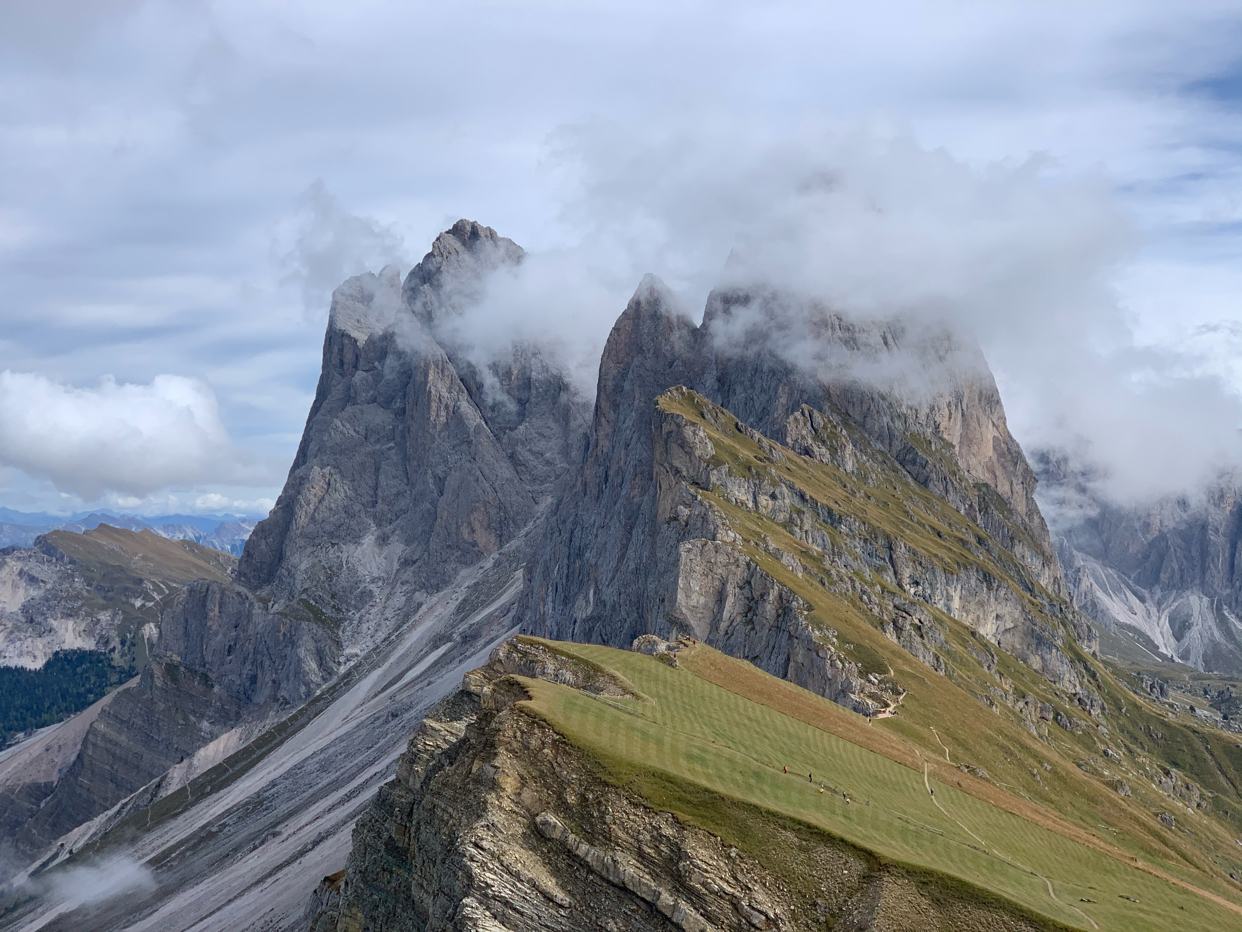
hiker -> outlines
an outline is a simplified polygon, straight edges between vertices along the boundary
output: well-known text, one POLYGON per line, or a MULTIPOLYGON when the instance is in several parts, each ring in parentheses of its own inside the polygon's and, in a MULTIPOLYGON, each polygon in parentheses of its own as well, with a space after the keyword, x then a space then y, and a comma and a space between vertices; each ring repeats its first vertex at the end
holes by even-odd
POLYGON ((788 771, 787 766, 783 766, 783 772, 788 775, 788 771))
POLYGON ((813 776, 809 772, 808 777, 808 782, 813 782, 813 776))

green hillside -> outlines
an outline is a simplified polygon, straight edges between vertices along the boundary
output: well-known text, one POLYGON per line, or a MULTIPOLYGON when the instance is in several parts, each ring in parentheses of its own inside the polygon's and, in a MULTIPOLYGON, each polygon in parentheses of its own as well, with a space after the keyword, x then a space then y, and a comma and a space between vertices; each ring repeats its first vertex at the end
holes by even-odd
MULTIPOLYGON (((824 844, 851 844, 908 869, 924 884, 965 884, 1064 926, 1125 932, 1168 929, 1235 930, 1242 924, 1242 909, 1215 880, 1180 862, 1177 879, 1155 860, 1136 859, 1128 851, 1151 846, 1151 839, 1123 837, 1121 830, 1101 841, 1064 818, 1052 807, 1039 805, 935 759, 902 735, 914 725, 901 716, 868 724, 864 718, 700 644, 681 651, 678 669, 644 655, 597 646, 543 642, 559 651, 605 667, 630 683, 644 700, 601 698, 541 680, 522 680, 533 699, 525 705, 599 762, 609 778, 754 854, 794 884, 814 884, 773 840, 786 823, 825 833, 824 844)), ((1066 804, 1071 814, 1091 802, 1087 794, 1066 804)))
MULTIPOLYGON (((762 447, 725 411, 691 392, 676 389, 657 400, 662 410, 701 425, 715 450, 714 463, 736 475, 787 484, 855 524, 848 541, 829 524, 820 525, 842 552, 828 555, 806 544, 796 531, 711 489, 695 489, 726 516, 748 558, 810 606, 809 624, 831 636, 838 650, 868 670, 906 688, 899 715, 875 726, 905 741, 903 764, 928 766, 997 804, 1054 814, 1080 836, 1229 898, 1242 892, 1242 799, 1242 748, 1237 737, 1155 702, 1118 679, 1107 665, 1081 648, 1068 628, 1073 609, 1026 577, 1022 567, 982 529, 932 495, 886 455, 872 449, 853 474, 802 456, 767 440, 762 447), (892 584, 872 570, 843 572, 842 565, 867 566, 866 560, 848 551, 862 540, 879 553, 895 542, 945 567, 976 567, 1011 588, 1060 635, 1060 646, 1100 704, 1089 713, 1070 695, 951 616, 922 603, 937 631, 945 673, 935 672, 889 638, 877 609, 891 593, 892 584), (804 570, 797 574, 772 551, 795 556, 804 570)), ((850 436, 857 449, 865 449, 865 439, 850 436)), ((842 441, 823 435, 826 447, 842 441)))

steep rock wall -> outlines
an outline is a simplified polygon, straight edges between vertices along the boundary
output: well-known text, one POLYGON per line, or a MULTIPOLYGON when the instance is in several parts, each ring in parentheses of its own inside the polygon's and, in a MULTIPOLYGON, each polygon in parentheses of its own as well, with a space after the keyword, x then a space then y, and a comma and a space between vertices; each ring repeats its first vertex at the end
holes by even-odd
MULTIPOLYGON (((718 332, 727 316, 717 295, 701 328, 679 313, 661 284, 648 278, 616 324, 603 354, 593 428, 583 470, 551 512, 520 610, 531 631, 552 637, 624 645, 640 634, 688 633, 865 712, 883 708, 891 699, 864 698, 863 675, 835 652, 828 632, 812 632, 801 600, 731 545, 739 536, 698 491, 709 491, 785 525, 798 513, 832 529, 806 537, 839 568, 833 586, 858 599, 921 659, 936 667, 934 645, 913 642, 912 628, 892 603, 849 581, 852 570, 874 572, 914 600, 963 620, 1067 689, 1079 690, 1079 678, 1061 643, 1070 631, 1091 646, 1092 631, 1062 603, 1063 580, 1043 522, 1031 497, 1034 478, 1006 428, 990 376, 967 378, 921 407, 848 382, 818 381, 760 344, 753 352, 722 351, 718 332), (790 484, 756 482, 713 465, 711 443, 660 411, 655 399, 673 385, 690 386, 712 400, 737 406, 721 415, 760 444, 772 445, 756 423, 806 456, 847 472, 881 471, 905 484, 911 497, 930 493, 972 522, 987 566, 945 567, 923 558, 898 535, 881 533, 814 503, 790 484), (978 476, 995 472, 1000 488, 967 475, 946 435, 959 444, 978 476), (834 425, 828 442, 816 439, 827 418, 834 425), (979 452, 989 441, 997 452, 991 459, 979 452), (847 536, 846 547, 832 545, 833 534, 847 536)), ((835 350, 850 351, 864 336, 882 346, 896 338, 836 322, 835 350)))
POLYGON ((1206 671, 1236 675, 1242 672, 1242 565, 1237 558, 1242 539, 1242 489, 1233 477, 1224 477, 1195 496, 1172 497, 1133 505, 1117 504, 1099 491, 1094 477, 1074 468, 1065 456, 1042 450, 1035 460, 1046 487, 1045 496, 1055 517, 1057 542, 1075 604, 1104 628, 1132 633, 1149 650, 1206 671))

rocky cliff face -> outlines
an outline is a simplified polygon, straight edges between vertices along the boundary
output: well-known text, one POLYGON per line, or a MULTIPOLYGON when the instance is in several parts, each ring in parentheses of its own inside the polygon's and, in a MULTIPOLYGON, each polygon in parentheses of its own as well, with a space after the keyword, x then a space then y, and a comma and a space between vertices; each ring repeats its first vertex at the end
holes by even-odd
POLYGON ((324 683, 338 645, 329 630, 266 613, 235 588, 200 579, 178 591, 163 614, 157 638, 151 646, 151 659, 136 685, 117 694, 93 719, 76 756, 14 835, 15 852, 32 857, 66 833, 129 797, 224 733, 245 722, 272 716, 274 710, 290 711, 307 701, 324 683))
POLYGON ((778 875, 750 855, 602 780, 595 765, 547 725, 515 705, 527 695, 512 675, 546 679, 596 695, 626 696, 625 685, 536 644, 510 641, 494 651, 487 666, 466 676, 461 692, 442 703, 420 725, 400 763, 396 779, 385 785, 355 829, 353 850, 344 870, 324 880, 308 908, 307 926, 314 932, 372 929, 388 932, 522 932, 540 930, 733 930, 739 932, 827 927, 858 932, 905 929, 913 919, 933 928, 1024 930, 1043 927, 958 893, 930 893, 907 875, 858 850, 786 831, 782 839, 790 859, 819 881, 809 888, 778 875))
POLYGON ((699 339, 712 356, 706 378, 694 388, 736 414, 740 420, 780 443, 786 442, 789 419, 803 404, 819 410, 835 409, 860 428, 877 448, 894 458, 912 478, 986 530, 1003 547, 1016 555, 1044 588, 1059 595, 1061 580, 1050 536, 1033 496, 1038 480, 1008 428, 998 389, 978 346, 950 331, 898 320, 859 321, 761 289, 715 293, 709 299, 699 339))
POLYGON ((432 250, 401 284, 395 268, 351 279, 334 293, 319 387, 288 482, 270 517, 255 529, 240 563, 239 583, 270 598, 275 611, 304 599, 308 609, 339 620, 349 641, 354 621, 398 575, 413 592, 435 593, 462 570, 511 542, 532 519, 543 495, 566 469, 586 427, 581 403, 564 375, 530 347, 517 347, 482 370, 450 341, 452 319, 468 301, 477 299, 485 273, 522 259, 522 250, 490 229, 463 220, 437 238, 432 250))
POLYGON ((20 849, 29 855, 71 828, 116 804, 227 731, 287 713, 303 704, 354 659, 386 639, 464 571, 514 542, 535 517, 549 490, 579 451, 586 424, 583 404, 564 375, 530 346, 515 346, 497 359, 479 360, 455 339, 451 321, 480 294, 486 274, 523 256, 521 248, 476 223, 461 221, 437 238, 430 252, 402 283, 395 268, 350 279, 334 292, 316 395, 288 481, 271 515, 252 531, 240 560, 235 580, 201 579, 166 604, 151 648, 153 664, 140 683, 102 712, 86 734, 80 754, 23 834, 20 849))
POLYGON ((1063 455, 1042 451, 1036 458, 1056 520, 1057 543, 1076 605, 1104 628, 1131 634, 1146 651, 1208 671, 1237 675, 1242 672, 1242 568, 1236 556, 1242 539, 1242 494, 1236 481, 1226 477, 1195 497, 1168 498, 1143 505, 1124 507, 1095 492, 1089 476, 1077 472, 1063 455))
POLYGON ((747 328, 731 333, 737 308, 755 300, 743 295, 714 295, 700 328, 680 314, 658 282, 647 280, 617 322, 603 355, 592 435, 583 471, 552 512, 523 603, 523 619, 536 634, 624 646, 641 633, 691 635, 864 712, 888 709, 901 688, 868 686, 864 669, 834 646, 830 619, 813 619, 793 580, 809 571, 932 666, 937 666, 935 612, 956 616, 1066 689, 1080 690, 1079 676, 1063 645, 1074 634, 1090 645, 1092 633, 1063 601, 1063 583, 1048 532, 1032 496, 1036 480, 1006 426, 995 387, 977 359, 963 367, 948 337, 927 337, 897 355, 903 331, 890 324, 855 325, 829 315, 818 323, 816 352, 833 366, 792 362, 778 343, 747 328), (921 359, 933 386, 883 388, 845 375, 853 364, 887 369, 921 359), (872 498, 879 487, 893 496, 883 507, 906 511, 913 520, 908 526, 848 504, 872 498), (952 558, 937 557, 946 522, 965 543, 952 558), (787 534, 811 552, 772 543, 773 534, 787 534), (697 395, 668 393, 671 386, 689 386, 697 395), (831 492, 812 488, 823 481, 836 484, 831 492))

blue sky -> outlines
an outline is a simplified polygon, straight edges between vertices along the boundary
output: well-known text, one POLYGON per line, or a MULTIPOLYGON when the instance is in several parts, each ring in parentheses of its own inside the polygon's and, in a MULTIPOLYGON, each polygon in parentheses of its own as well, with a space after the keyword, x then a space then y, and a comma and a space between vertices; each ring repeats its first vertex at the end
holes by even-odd
MULTIPOLYGON (((1005 395, 1015 433, 1027 445, 1091 432, 1100 458, 1118 466, 1151 458, 1136 433, 1204 460, 1221 455, 1236 434, 1241 279, 1242 15, 1235 3, 838 3, 322 3, 95 0, 16 0, 0 11, 0 506, 68 511, 94 505, 132 510, 265 512, 282 484, 313 394, 330 290, 345 276, 395 261, 406 271, 440 230, 462 215, 488 223, 529 249, 565 259, 547 274, 582 275, 567 256, 608 267, 602 280, 562 290, 566 307, 545 309, 549 327, 570 327, 578 300, 592 308, 575 352, 587 359, 646 263, 679 282, 691 304, 722 256, 689 191, 702 173, 681 156, 699 148, 708 167, 726 150, 754 148, 736 170, 761 169, 788 138, 901 138, 979 174, 1036 171, 1063 215, 1015 207, 1008 282, 1025 293, 1065 270, 1017 270, 1024 250, 1048 267, 1061 249, 1094 257, 1047 300, 1024 311, 1051 334, 1040 357, 1020 321, 973 317, 1005 395), (621 213, 672 177, 683 178, 665 205, 649 205, 640 223, 680 235, 681 253, 620 243, 615 206, 586 182, 606 177, 624 194, 621 213), (1086 378, 1081 360, 1058 369, 1053 353, 1067 343, 1107 361, 1086 378), (630 163, 610 164, 591 140, 615 137, 630 163), (1105 281, 1113 303, 1103 311, 1086 296, 1085 280, 1105 281), (1221 440, 1185 449, 1187 429, 1221 440)), ((1157 458, 1146 472, 1130 470, 1129 492, 1160 491, 1159 476, 1191 477, 1157 458)), ((719 176, 701 197, 727 200, 744 178, 719 176)), ((973 222, 957 205, 946 207, 945 230, 973 222)), ((918 179, 931 163, 921 155, 909 170, 918 179)), ((961 269, 980 268, 975 245, 961 269)), ((969 305, 968 281, 951 292, 969 305)))

